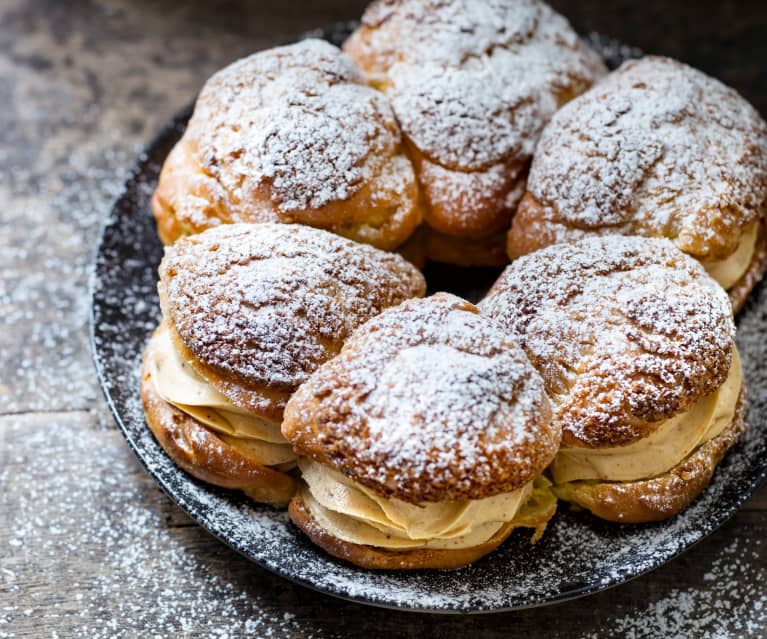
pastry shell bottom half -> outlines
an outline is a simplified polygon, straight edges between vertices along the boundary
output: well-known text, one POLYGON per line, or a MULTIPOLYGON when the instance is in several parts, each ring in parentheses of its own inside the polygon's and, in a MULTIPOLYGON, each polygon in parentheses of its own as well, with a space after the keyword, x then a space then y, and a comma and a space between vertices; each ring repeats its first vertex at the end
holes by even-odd
POLYGON ((313 542, 331 555, 367 569, 405 570, 428 569, 449 569, 458 568, 474 562, 494 550, 507 539, 515 528, 531 528, 535 531, 530 543, 535 543, 542 535, 549 521, 556 512, 557 501, 551 492, 547 490, 547 498, 535 501, 530 508, 527 503, 522 508, 515 519, 501 527, 490 539, 479 545, 470 548, 456 549, 442 549, 420 548, 397 551, 349 542, 339 539, 326 530, 316 521, 307 507, 300 490, 290 502, 289 514, 292 521, 313 542))
POLYGON ((289 502, 297 487, 297 482, 292 476, 272 468, 255 463, 218 437, 215 432, 167 402, 160 397, 154 387, 146 358, 142 367, 141 396, 148 425, 160 445, 176 464, 197 479, 225 488, 241 490, 255 501, 283 506, 289 502))
POLYGON ((665 473, 651 479, 623 482, 575 481, 555 486, 554 491, 559 498, 577 505, 605 520, 622 523, 640 523, 661 521, 670 518, 690 505, 710 482, 717 466, 729 449, 736 443, 747 428, 744 422, 746 403, 745 389, 741 389, 733 422, 717 436, 700 446, 684 460, 665 473))

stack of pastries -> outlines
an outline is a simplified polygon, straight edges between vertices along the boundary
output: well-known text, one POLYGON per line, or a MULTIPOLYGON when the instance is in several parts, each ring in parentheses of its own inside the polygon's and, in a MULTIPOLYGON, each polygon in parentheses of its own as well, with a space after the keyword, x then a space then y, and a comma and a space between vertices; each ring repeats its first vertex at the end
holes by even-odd
POLYGON ((517 528, 527 528, 537 542, 561 499, 606 521, 637 524, 670 518, 691 503, 710 481, 717 465, 745 430, 745 387, 732 320, 767 267, 767 123, 731 88, 681 63, 657 56, 629 62, 611 73, 562 17, 538 0, 377 0, 341 50, 313 39, 255 54, 215 74, 202 89, 187 129, 164 164, 151 204, 166 251, 158 272, 162 320, 143 354, 141 389, 147 423, 165 452, 185 471, 202 480, 288 510, 292 521, 316 544, 335 557, 372 569, 454 568, 471 563, 496 548, 517 528), (429 296, 419 267, 431 260, 462 266, 506 266, 495 284, 476 306, 445 291, 429 296))

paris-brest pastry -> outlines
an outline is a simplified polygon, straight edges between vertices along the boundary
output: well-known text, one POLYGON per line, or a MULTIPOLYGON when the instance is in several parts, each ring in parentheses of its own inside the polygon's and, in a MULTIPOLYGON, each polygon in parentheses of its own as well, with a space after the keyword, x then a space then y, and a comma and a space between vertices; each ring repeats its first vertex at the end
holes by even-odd
POLYGON ((605 519, 618 522, 645 522, 666 519, 686 507, 709 482, 717 464, 743 431, 744 387, 728 296, 697 261, 680 251, 668 240, 613 235, 554 245, 513 261, 480 304, 480 310, 521 343, 531 362, 543 377, 554 411, 554 421, 563 431, 562 445, 551 469, 555 493, 605 519))
POLYGON ((743 304, 749 292, 767 268, 767 234, 764 227, 767 210, 767 124, 750 104, 731 88, 693 68, 668 58, 649 57, 629 62, 559 111, 544 130, 535 153, 525 194, 508 236, 508 251, 511 259, 556 242, 575 240, 586 235, 625 234, 668 238, 684 251, 698 259, 729 293, 736 312, 743 304))
POLYGON ((767 267, 767 123, 733 90, 682 63, 654 56, 631 62, 608 76, 600 58, 578 38, 565 19, 539 0, 376 0, 343 49, 314 39, 257 53, 218 71, 203 87, 187 129, 165 161, 151 205, 166 252, 160 268, 161 322, 145 349, 140 391, 149 427, 170 458, 194 477, 288 509, 291 519, 312 541, 332 555, 371 569, 452 568, 469 564, 497 548, 517 528, 530 528, 537 542, 561 498, 615 523, 665 520, 688 506, 710 481, 718 464, 744 431, 745 390, 732 317, 767 267), (425 299, 426 281, 404 257, 421 266, 429 259, 468 267, 510 264, 478 307, 445 292, 425 299))
POLYGON ((284 407, 291 394, 319 365, 337 353, 352 330, 387 307, 424 293, 425 284, 419 272, 401 257, 320 230, 299 225, 266 223, 225 225, 182 240, 167 248, 160 269, 159 288, 163 321, 148 343, 143 362, 141 393, 148 424, 160 444, 177 464, 197 478, 223 487, 241 489, 257 501, 286 505, 296 487, 296 479, 286 472, 295 466, 297 456, 280 431, 284 407))
POLYGON ((601 58, 580 40, 566 19, 538 0, 445 1, 441 0, 379 0, 372 3, 363 16, 362 23, 343 47, 374 85, 386 93, 401 126, 421 187, 428 233, 438 236, 428 243, 431 259, 451 261, 459 244, 461 262, 481 264, 497 261, 502 252, 485 250, 489 238, 502 247, 511 218, 524 191, 529 162, 542 128, 559 107, 591 86, 605 71, 601 58))
POLYGON ((288 507, 292 520, 310 539, 328 552, 363 567, 385 569, 450 568, 467 564, 495 549, 516 527, 530 527, 538 538, 555 510, 555 500, 540 475, 556 454, 560 439, 559 427, 551 421, 551 411, 542 380, 517 344, 466 301, 442 292, 430 298, 409 300, 376 316, 354 332, 338 355, 318 368, 296 392, 286 406, 282 432, 298 453, 303 485, 288 507))
POLYGON ((298 223, 321 228, 391 251, 408 238, 422 218, 414 170, 404 151, 400 131, 386 97, 369 86, 347 56, 331 44, 317 40, 307 40, 296 44, 262 51, 234 63, 212 76, 201 90, 187 129, 165 162, 151 203, 160 237, 165 244, 225 222, 271 222, 298 223))

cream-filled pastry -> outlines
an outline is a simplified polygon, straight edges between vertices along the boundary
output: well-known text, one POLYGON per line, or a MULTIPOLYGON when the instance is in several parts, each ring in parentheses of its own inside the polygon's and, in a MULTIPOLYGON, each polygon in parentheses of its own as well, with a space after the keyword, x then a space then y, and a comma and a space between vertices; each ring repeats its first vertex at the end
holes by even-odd
POLYGON ((669 471, 683 461, 698 447, 720 435, 734 421, 742 388, 742 372, 737 349, 733 349, 733 359, 727 379, 719 389, 697 401, 691 408, 663 421, 649 436, 624 446, 598 448, 576 447, 562 447, 550 469, 554 482, 559 483, 580 480, 632 481, 651 478, 669 471))
POLYGON ((339 355, 317 369, 287 403, 282 431, 301 456, 299 463, 304 484, 290 504, 291 518, 313 541, 332 554, 369 568, 448 568, 467 564, 493 550, 517 527, 533 527, 537 540, 555 509, 555 500, 541 474, 556 453, 561 433, 552 425, 550 407, 540 378, 517 345, 466 301, 444 293, 427 299, 408 301, 373 318, 352 334, 339 355))
POLYGON ((281 434, 280 423, 261 418, 234 404, 204 380, 193 368, 191 363, 180 356, 173 344, 167 323, 162 323, 153 337, 153 347, 147 360, 147 367, 155 390, 160 397, 180 411, 216 432, 223 441, 236 448, 245 456, 258 463, 270 466, 278 466, 282 469, 292 467, 296 457, 291 447, 281 434))
POLYGON ((734 90, 693 68, 669 58, 651 56, 628 62, 556 113, 543 131, 532 162, 527 187, 508 235, 508 255, 513 259, 554 243, 574 241, 585 236, 616 234, 668 238, 681 250, 701 261, 709 272, 729 293, 736 312, 742 307, 750 291, 767 269, 767 234, 764 227, 767 210, 767 125, 756 109, 734 90))
POLYGON ((700 260, 708 273, 724 288, 729 290, 745 275, 752 263, 757 252, 757 246, 762 227, 759 222, 752 222, 744 231, 736 249, 730 256, 719 260, 700 260))
POLYGON ((734 342, 734 326, 728 296, 699 263, 665 240, 616 235, 551 246, 514 261, 505 271, 479 306, 482 311, 520 341, 531 361, 543 376, 554 410, 554 420, 563 430, 563 443, 551 468, 556 494, 610 520, 628 522, 652 521, 667 518, 688 505, 708 483, 718 462, 743 431, 744 387, 740 361, 734 342))
POLYGON ((336 471, 311 461, 303 460, 299 463, 302 477, 309 491, 304 494, 305 505, 321 526, 337 538, 350 543, 393 549, 425 548, 458 549, 470 548, 488 540, 509 522, 513 521, 523 504, 528 503, 533 491, 533 481, 518 489, 482 499, 413 504, 394 498, 385 498, 345 477, 336 471))
POLYGON ((148 424, 170 458, 196 477, 224 487, 241 489, 256 500, 277 504, 286 504, 297 487, 294 477, 285 473, 295 466, 296 455, 279 431, 286 400, 314 369, 337 352, 348 334, 357 326, 389 306, 424 293, 424 281, 419 272, 401 257, 314 228, 269 223, 226 225, 180 241, 168 248, 161 264, 159 289, 164 320, 146 347, 142 375, 142 397, 148 424))

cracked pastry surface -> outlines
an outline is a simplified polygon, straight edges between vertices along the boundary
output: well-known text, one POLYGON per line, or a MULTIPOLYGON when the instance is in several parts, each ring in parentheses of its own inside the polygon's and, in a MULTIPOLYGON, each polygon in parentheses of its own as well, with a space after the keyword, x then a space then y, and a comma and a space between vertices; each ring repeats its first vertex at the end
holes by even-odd
POLYGON ((529 160, 544 124, 560 106, 589 87, 605 70, 601 59, 580 40, 564 18, 538 0, 494 0, 486 2, 427 0, 376 1, 370 6, 362 17, 362 24, 343 47, 373 83, 390 97, 414 162, 425 201, 425 219, 430 226, 443 233, 477 239, 506 228, 523 191, 529 160))
POLYGON ((309 226, 268 223, 225 225, 182 240, 167 248, 160 269, 160 299, 164 315, 171 325, 174 344, 202 377, 233 403, 259 415, 280 422, 286 400, 317 366, 337 353, 352 330, 387 307, 423 294, 426 285, 420 273, 403 258, 309 226))
POLYGON ((481 546, 483 555, 499 543, 518 525, 529 525, 541 532, 554 509, 547 486, 539 486, 535 500, 533 484, 556 453, 561 433, 553 425, 542 381, 521 350, 468 302, 442 292, 424 300, 410 300, 375 317, 353 334, 339 355, 318 369, 288 402, 282 432, 305 461, 301 461, 306 486, 290 506, 294 521, 327 551, 371 567, 391 567, 387 553, 400 552, 398 567, 414 562, 419 567, 444 567, 442 562, 457 561, 459 566, 481 546), (528 504, 527 523, 513 522, 528 504))
MULTIPOLYGON (((611 235, 551 246, 516 260, 505 271, 478 307, 519 340, 531 361, 543 376, 554 408, 554 419, 563 429, 562 446, 552 467, 556 494, 570 498, 574 493, 562 486, 583 486, 634 482, 634 492, 654 486, 650 480, 670 475, 713 440, 735 442, 735 436, 718 439, 723 432, 738 433, 743 389, 739 360, 734 343, 735 331, 728 296, 698 262, 680 251, 669 240, 611 235)), ((686 505, 703 487, 687 490, 679 479, 667 484, 677 490, 677 504, 686 505)), ((609 498, 617 489, 589 492, 609 498)), ((615 520, 635 521, 628 514, 615 520)))
POLYGON ((306 40, 293 45, 266 50, 237 61, 213 75, 200 92, 188 128, 165 162, 151 205, 164 243, 228 222, 269 222, 300 223, 325 229, 390 251, 406 240, 422 219, 412 162, 405 156, 399 128, 387 99, 368 84, 346 55, 329 43, 317 40, 306 40))
POLYGON ((727 295, 695 260, 681 252, 668 240, 634 237, 610 236, 551 246, 521 258, 510 264, 479 305, 480 310, 519 338, 529 358, 544 377, 549 395, 555 398, 555 413, 563 428, 563 444, 593 447, 626 445, 645 437, 658 428, 659 422, 691 407, 696 401, 721 387, 729 373, 734 345, 734 325, 727 295))
POLYGON ((508 252, 512 259, 553 243, 575 240, 587 235, 622 234, 669 238, 683 251, 701 260, 725 288, 734 288, 757 257, 756 245, 764 233, 762 221, 767 211, 767 124, 750 104, 729 87, 695 69, 668 58, 650 57, 627 62, 597 85, 562 108, 543 131, 530 172, 526 191, 508 236, 508 252))

